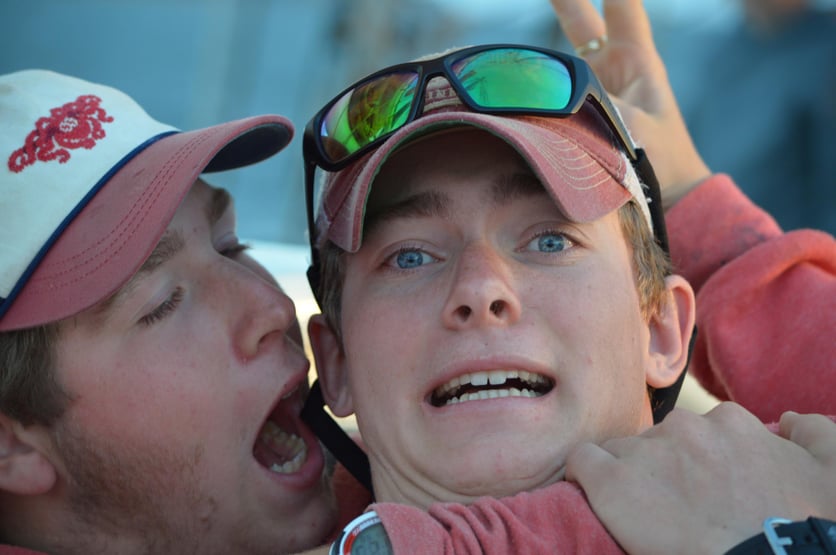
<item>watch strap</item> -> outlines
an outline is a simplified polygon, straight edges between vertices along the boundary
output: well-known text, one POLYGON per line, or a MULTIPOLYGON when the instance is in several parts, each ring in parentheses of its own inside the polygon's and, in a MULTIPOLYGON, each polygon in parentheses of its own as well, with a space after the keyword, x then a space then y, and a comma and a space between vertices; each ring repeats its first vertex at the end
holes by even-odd
POLYGON ((795 522, 780 518, 769 518, 764 521, 763 532, 750 538, 726 552, 726 555, 836 555, 836 522, 819 518, 811 517, 804 521, 795 522))

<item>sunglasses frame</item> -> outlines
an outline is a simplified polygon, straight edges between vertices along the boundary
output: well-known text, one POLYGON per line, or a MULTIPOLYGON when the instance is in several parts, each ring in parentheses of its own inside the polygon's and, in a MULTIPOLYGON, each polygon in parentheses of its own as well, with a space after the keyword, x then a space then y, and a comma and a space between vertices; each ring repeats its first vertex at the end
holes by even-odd
POLYGON ((447 79, 463 103, 473 112, 502 115, 520 115, 569 116, 577 112, 588 99, 592 99, 599 110, 611 126, 621 144, 631 160, 636 159, 636 146, 601 84, 589 66, 583 59, 561 52, 541 47, 512 44, 491 44, 464 48, 428 60, 407 62, 387 67, 371 74, 345 88, 313 116, 306 126, 303 139, 304 156, 326 171, 338 171, 377 146, 402 127, 415 120, 423 109, 426 86, 432 78, 440 76, 447 79), (489 108, 477 104, 463 86, 452 68, 453 64, 473 55, 498 50, 516 50, 533 52, 545 55, 562 63, 568 69, 572 83, 572 93, 565 108, 558 109, 528 108, 489 108), (415 95, 405 122, 399 127, 379 137, 339 161, 331 161, 325 152, 319 131, 324 119, 334 105, 348 93, 368 83, 396 73, 414 73, 418 78, 415 95))

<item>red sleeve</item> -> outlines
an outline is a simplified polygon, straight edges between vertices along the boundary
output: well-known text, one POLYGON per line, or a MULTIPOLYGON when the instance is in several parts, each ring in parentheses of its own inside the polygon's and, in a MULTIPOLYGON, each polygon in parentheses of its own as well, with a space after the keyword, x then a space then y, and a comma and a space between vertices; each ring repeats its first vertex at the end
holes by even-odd
POLYGON ((697 293, 697 317, 698 335, 690 371, 705 388, 720 399, 737 401, 764 421, 776 421, 784 410, 836 414, 836 310, 836 240, 829 234, 812 230, 800 230, 784 233, 770 216, 751 202, 726 175, 714 175, 669 210, 667 220, 672 256, 676 270, 691 282, 697 293))
POLYGON ((559 482, 545 488, 501 499, 484 497, 467 506, 453 503, 436 503, 427 511, 413 507, 390 503, 379 503, 371 506, 380 516, 396 554, 417 554, 448 555, 475 554, 498 555, 531 553, 568 554, 622 554, 623 552, 594 514, 580 489, 572 483, 559 482))
MULTIPOLYGON (((391 542, 395 554, 442 555, 482 554, 489 555, 524 554, 588 554, 603 555, 624 553, 594 514, 583 493, 575 484, 562 481, 545 488, 500 499, 484 497, 469 505, 450 503, 436 503, 426 511, 415 507, 392 503, 377 503, 370 506, 380 517, 391 542)), ((774 433, 778 432, 778 422, 766 425, 774 433)), ((836 421, 836 416, 830 416, 831 420, 836 421)))

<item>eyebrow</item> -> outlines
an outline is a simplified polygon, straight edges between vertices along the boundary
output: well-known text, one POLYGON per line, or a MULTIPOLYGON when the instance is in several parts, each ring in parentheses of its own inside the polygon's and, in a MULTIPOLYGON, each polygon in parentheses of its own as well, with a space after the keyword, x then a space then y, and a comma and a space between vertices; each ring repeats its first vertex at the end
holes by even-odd
MULTIPOLYGON (((367 214, 364 225, 365 234, 371 234, 375 227, 385 222, 397 219, 428 217, 449 218, 451 201, 446 193, 438 191, 424 191, 410 196, 393 204, 385 206, 367 214)), ((547 194, 539 179, 531 173, 517 173, 497 175, 491 184, 489 192, 491 202, 497 206, 506 205, 516 199, 547 194)))
POLYGON ((185 239, 180 231, 166 231, 152 252, 133 277, 129 280, 128 284, 142 277, 152 273, 166 262, 171 259, 185 247, 185 239))
POLYGON ((540 195, 547 193, 542 183, 537 177, 530 173, 518 173, 498 175, 491 187, 491 199, 498 207, 507 204, 516 199, 540 195))
POLYGON ((371 234, 376 227, 385 222, 397 219, 403 219, 425 217, 432 217, 447 218, 449 214, 448 207, 450 203, 449 195, 436 191, 426 191, 409 196, 393 204, 385 206, 378 210, 367 214, 364 224, 364 234, 371 234))

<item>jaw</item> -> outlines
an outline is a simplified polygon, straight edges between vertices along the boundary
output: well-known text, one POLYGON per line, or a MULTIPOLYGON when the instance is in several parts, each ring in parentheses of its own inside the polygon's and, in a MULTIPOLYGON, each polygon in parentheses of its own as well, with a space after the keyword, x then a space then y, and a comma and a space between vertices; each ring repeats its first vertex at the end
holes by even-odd
POLYGON ((376 501, 404 503, 424 508, 436 502, 455 502, 468 504, 483 496, 504 497, 545 487, 562 479, 566 453, 559 445, 546 446, 541 440, 543 433, 521 435, 518 428, 510 425, 498 430, 491 429, 498 413, 512 414, 519 410, 532 409, 519 406, 530 401, 521 399, 499 399, 490 410, 483 410, 491 402, 470 402, 452 406, 458 416, 450 416, 456 420, 468 419, 469 423, 461 423, 449 431, 446 437, 438 437, 438 427, 434 426, 426 441, 422 442, 420 436, 411 436, 409 444, 421 446, 414 449, 406 446, 397 452, 387 452, 372 460, 372 472, 376 501))

